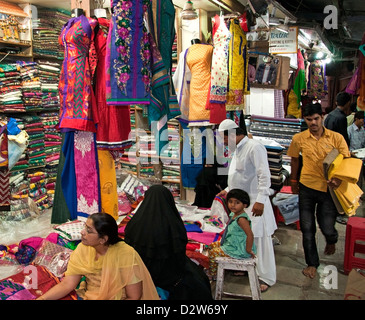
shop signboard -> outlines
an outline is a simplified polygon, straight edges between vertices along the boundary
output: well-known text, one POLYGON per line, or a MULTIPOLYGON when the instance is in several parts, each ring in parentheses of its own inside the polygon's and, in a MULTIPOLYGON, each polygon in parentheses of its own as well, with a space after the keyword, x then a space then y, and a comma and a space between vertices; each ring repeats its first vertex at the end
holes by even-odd
POLYGON ((269 52, 272 54, 282 54, 297 53, 298 43, 298 27, 289 27, 288 32, 284 32, 277 29, 271 29, 269 37, 269 52))

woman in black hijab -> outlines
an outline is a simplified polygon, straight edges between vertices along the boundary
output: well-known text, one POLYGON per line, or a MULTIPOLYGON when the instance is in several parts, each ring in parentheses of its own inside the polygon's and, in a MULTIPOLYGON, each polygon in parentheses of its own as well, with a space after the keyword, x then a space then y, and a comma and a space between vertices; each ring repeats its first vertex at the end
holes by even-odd
POLYGON ((170 191, 165 187, 161 185, 153 185, 146 192, 143 200, 136 212, 125 228, 125 242, 130 245, 139 253, 150 273, 156 287, 161 288, 169 292, 169 300, 197 299, 212 299, 211 290, 209 280, 202 269, 189 259, 186 255, 186 245, 188 241, 185 226, 176 207, 174 199, 170 191))

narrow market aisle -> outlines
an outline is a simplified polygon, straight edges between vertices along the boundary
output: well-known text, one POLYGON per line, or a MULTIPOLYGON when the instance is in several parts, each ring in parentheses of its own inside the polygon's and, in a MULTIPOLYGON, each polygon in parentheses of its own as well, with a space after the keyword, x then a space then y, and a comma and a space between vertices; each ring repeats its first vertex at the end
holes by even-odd
MULTIPOLYGON (((338 230, 339 236, 335 254, 331 256, 324 255, 325 240, 321 232, 317 226, 316 240, 321 264, 317 270, 317 274, 314 279, 310 279, 302 274, 302 269, 306 266, 304 258, 304 253, 302 245, 302 235, 300 230, 296 230, 295 225, 286 225, 280 222, 274 236, 281 242, 274 246, 276 260, 277 276, 277 283, 262 294, 262 300, 344 300, 344 295, 348 277, 343 271, 344 252, 346 225, 336 223, 336 229, 338 230), (329 275, 334 275, 333 272, 337 272, 337 284, 328 278, 325 278, 329 275)), ((232 271, 226 271, 224 291, 237 293, 250 294, 248 282, 248 278, 244 276, 234 276, 232 271)), ((356 214, 357 217, 365 217, 365 203, 361 202, 356 214)), ((215 292, 215 281, 212 284, 212 291, 215 292)))

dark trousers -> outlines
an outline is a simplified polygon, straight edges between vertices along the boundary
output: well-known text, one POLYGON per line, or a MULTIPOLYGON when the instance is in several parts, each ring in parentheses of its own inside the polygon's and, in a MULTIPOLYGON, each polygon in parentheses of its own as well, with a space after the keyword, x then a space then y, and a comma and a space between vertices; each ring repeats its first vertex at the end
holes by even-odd
POLYGON ((300 222, 300 226, 302 233, 303 246, 305 255, 305 259, 308 266, 313 266, 317 268, 320 264, 316 242, 316 217, 320 229, 326 240, 326 244, 335 244, 338 239, 338 233, 335 228, 336 218, 338 212, 333 201, 329 191, 323 192, 312 189, 300 184, 299 191, 299 202, 300 222))

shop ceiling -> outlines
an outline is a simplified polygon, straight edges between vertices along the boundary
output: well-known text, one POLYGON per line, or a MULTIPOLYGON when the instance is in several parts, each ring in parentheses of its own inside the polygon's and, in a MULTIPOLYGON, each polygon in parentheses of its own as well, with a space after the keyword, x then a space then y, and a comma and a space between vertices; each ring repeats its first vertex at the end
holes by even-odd
MULTIPOLYGON (((285 23, 286 16, 288 26, 298 26, 301 31, 299 34, 309 42, 303 46, 316 51, 323 51, 332 53, 332 57, 337 60, 352 60, 356 57, 365 29, 365 0, 279 0, 281 1, 270 0, 192 0, 195 7, 210 11, 212 4, 216 6, 216 10, 235 11, 242 12, 245 7, 250 7, 252 11, 256 12, 256 17, 264 16, 268 14, 279 19, 281 23, 285 23), (326 28, 325 19, 333 26, 335 21, 330 18, 331 13, 337 20, 337 28, 326 28)), ((183 7, 185 0, 172 0, 176 5, 183 7)))
MULTIPOLYGON (((351 59, 356 56, 362 38, 365 31, 365 0, 266 0, 191 0, 197 9, 201 8, 209 12, 214 11, 218 12, 222 9, 225 13, 234 11, 243 12, 245 8, 250 7, 252 11, 255 11, 257 17, 267 14, 272 14, 275 6, 274 16, 283 22, 285 21, 285 17, 289 17, 288 25, 294 25, 299 27, 302 31, 303 36, 309 38, 314 44, 314 49, 321 50, 325 46, 333 55, 336 59, 351 59), (325 6, 334 6, 337 10, 337 29, 328 29, 324 28, 324 24, 325 18, 329 15, 324 12, 325 6)), ((49 7, 59 7, 70 10, 70 0, 6 0, 15 3, 29 3, 49 7)), ((172 0, 175 5, 182 9, 187 0, 172 0)), ((104 6, 109 6, 109 0, 106 0, 104 6)))

